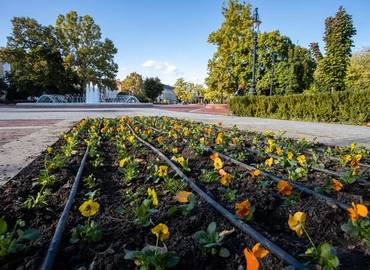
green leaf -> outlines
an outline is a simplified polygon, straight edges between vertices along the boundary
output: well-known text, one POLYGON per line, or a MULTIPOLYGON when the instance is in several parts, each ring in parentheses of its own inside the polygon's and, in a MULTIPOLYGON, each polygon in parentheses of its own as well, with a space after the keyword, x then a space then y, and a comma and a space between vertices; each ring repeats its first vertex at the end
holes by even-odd
POLYGON ((0 235, 5 233, 7 230, 7 224, 5 220, 1 218, 0 219, 0 235))
POLYGON ((207 233, 210 234, 211 234, 216 231, 216 222, 211 222, 213 223, 210 223, 207 229, 207 233))
POLYGON ((173 215, 177 210, 177 206, 174 206, 169 209, 167 214, 169 217, 173 215))
POLYGON ((116 208, 115 211, 116 212, 122 214, 128 214, 131 212, 129 210, 125 209, 118 207, 120 208, 116 208))
POLYGON ((317 249, 320 257, 325 257, 325 258, 331 254, 331 247, 328 243, 324 242, 325 243, 320 243, 317 249))
POLYGON ((209 243, 205 245, 202 247, 208 248, 216 246, 218 246, 214 243, 209 243))
POLYGON ((176 254, 172 253, 171 254, 170 259, 169 257, 167 263, 166 267, 170 268, 176 265, 180 260, 180 256, 179 258, 176 254))
POLYGON ((199 241, 203 238, 206 238, 207 237, 207 233, 204 231, 199 231, 195 233, 195 238, 197 242, 201 242, 199 241))
POLYGON ((223 247, 222 247, 219 252, 219 255, 222 257, 229 257, 230 255, 230 254, 229 250, 223 247))
POLYGON ((23 238, 26 239, 31 240, 35 240, 39 239, 40 235, 40 232, 38 230, 34 229, 30 229, 25 231, 24 232, 23 238))
POLYGON ((357 237, 359 234, 359 229, 356 227, 352 225, 351 221, 350 221, 346 224, 341 225, 341 229, 348 234, 353 237, 357 237))
POLYGON ((189 204, 194 204, 195 202, 196 197, 195 194, 191 193, 193 194, 191 194, 187 197, 189 204))
POLYGON ((132 260, 136 260, 136 258, 134 254, 135 253, 131 251, 127 253, 126 254, 124 257, 124 259, 132 260))

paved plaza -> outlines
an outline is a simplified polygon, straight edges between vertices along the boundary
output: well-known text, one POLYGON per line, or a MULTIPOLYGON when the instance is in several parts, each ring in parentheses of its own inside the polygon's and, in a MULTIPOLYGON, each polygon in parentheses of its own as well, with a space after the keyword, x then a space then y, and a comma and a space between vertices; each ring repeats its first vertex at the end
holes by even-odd
POLYGON ((224 127, 231 127, 235 125, 244 130, 263 132, 267 130, 275 132, 283 129, 286 137, 301 139, 303 135, 308 141, 316 137, 316 141, 332 145, 348 145, 355 141, 359 144, 370 148, 370 127, 347 125, 278 120, 231 116, 227 108, 214 105, 208 105, 204 107, 200 105, 174 105, 150 106, 143 108, 90 108, 86 107, 50 108, 22 108, 15 106, 1 106, 0 108, 0 186, 13 177, 23 168, 33 161, 41 152, 60 138, 60 132, 67 132, 74 125, 86 117, 96 117, 113 118, 119 116, 166 116, 180 118, 191 119, 211 124, 222 122, 224 127))

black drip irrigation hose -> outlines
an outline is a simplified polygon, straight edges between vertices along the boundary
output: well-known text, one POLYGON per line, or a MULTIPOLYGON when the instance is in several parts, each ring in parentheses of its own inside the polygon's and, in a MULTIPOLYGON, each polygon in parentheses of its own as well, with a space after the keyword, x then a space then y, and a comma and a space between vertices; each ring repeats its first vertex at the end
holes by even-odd
MULTIPOLYGON (((301 191, 313 196, 323 199, 337 205, 343 209, 347 210, 347 209, 351 208, 351 206, 332 198, 321 194, 309 189, 303 187, 287 180, 284 180, 292 186, 297 189, 301 190, 301 191)), ((209 148, 206 148, 205 151, 208 151, 212 153, 218 153, 219 156, 242 167, 248 169, 246 170, 253 171, 258 169, 254 167, 241 162, 234 159, 228 156, 213 150, 209 148)), ((263 171, 260 171, 261 175, 265 176, 276 182, 278 182, 282 180, 284 179, 282 179, 276 176, 270 174, 263 171)), ((369 214, 365 217, 370 220, 370 214, 369 214)))
MULTIPOLYGON (((313 196, 318 197, 331 202, 337 205, 346 210, 351 207, 346 204, 316 192, 305 188, 286 180, 283 180, 288 183, 292 186, 308 194, 313 196)), ((243 163, 221 153, 217 152, 220 156, 230 161, 251 171, 256 169, 256 168, 243 163)), ((328 170, 319 168, 314 166, 311 166, 312 169, 325 173, 330 174, 339 178, 341 177, 341 175, 333 171, 328 170)), ((277 182, 284 179, 282 179, 268 173, 261 171, 261 175, 267 176, 274 181, 277 182)), ((361 179, 357 179, 356 182, 366 185, 370 185, 370 181, 368 181, 361 179)), ((244 148, 253 153, 257 154, 259 151, 249 148, 244 148)), ((269 153, 269 157, 278 158, 278 156, 269 153)), ((215 151, 209 148, 204 149, 213 153, 217 151, 215 151)), ((370 219, 370 213, 365 217, 370 219)), ((187 142, 187 139, 183 139, 184 142, 187 142)), ((158 131, 160 131, 159 129, 153 128, 158 131)))
MULTIPOLYGON (((315 166, 311 166, 309 167, 316 171, 321 172, 328 174, 329 174, 338 178, 342 177, 342 175, 336 172, 330 170, 324 169, 315 166)), ((364 185, 370 186, 370 181, 368 181, 361 179, 356 179, 356 182, 360 183, 364 185)), ((258 152, 258 150, 256 150, 249 148, 244 148, 248 151, 257 154, 258 152)), ((272 154, 268 154, 269 157, 272 157, 276 159, 280 157, 272 154)))
POLYGON ((129 128, 134 136, 140 141, 150 148, 160 156, 175 170, 177 174, 185 180, 194 191, 232 223, 242 231, 247 234, 267 248, 268 250, 278 258, 300 270, 308 270, 308 267, 304 265, 283 250, 268 239, 260 234, 248 225, 245 223, 237 219, 228 211, 220 205, 210 197, 192 181, 185 175, 182 172, 179 168, 158 149, 153 146, 138 136, 131 127, 130 125, 126 124, 129 128))
MULTIPOLYGON (((76 176, 75 181, 73 185, 69 196, 65 206, 58 223, 54 234, 43 263, 41 270, 48 270, 52 269, 53 264, 58 250, 60 245, 61 239, 71 207, 78 188, 79 182, 83 172, 84 166, 86 162, 90 148, 89 149, 89 145, 86 150, 77 173, 76 176)), ((103 122, 100 122, 98 128, 99 134, 100 132, 101 126, 103 122)))
POLYGON ((63 211, 58 223, 57 227, 51 242, 41 269, 46 270, 52 269, 53 264, 60 244, 62 235, 65 227, 69 212, 73 203, 74 198, 76 194, 81 176, 83 172, 84 166, 88 156, 89 151, 89 147, 87 147, 86 151, 78 171, 76 177, 66 204, 63 211))
MULTIPOLYGON (((336 161, 340 160, 340 159, 336 157, 330 156, 324 154, 323 156, 329 159, 334 160, 338 160, 336 161)), ((361 166, 365 167, 370 168, 370 164, 360 163, 357 164, 360 166, 361 166)), ((326 150, 319 148, 318 150, 322 152, 323 152, 326 150)), ((305 153, 309 153, 310 152, 304 151, 305 153)))

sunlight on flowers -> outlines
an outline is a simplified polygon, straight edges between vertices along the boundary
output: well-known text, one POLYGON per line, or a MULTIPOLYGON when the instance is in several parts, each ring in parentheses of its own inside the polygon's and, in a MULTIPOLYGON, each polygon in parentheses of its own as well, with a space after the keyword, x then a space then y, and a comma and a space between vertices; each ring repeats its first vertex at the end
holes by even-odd
POLYGON ((231 174, 227 173, 221 178, 221 184, 227 186, 229 186, 232 178, 231 174))
POLYGON ((220 158, 217 157, 214 161, 214 166, 215 170, 218 170, 222 168, 223 166, 223 164, 220 158))
POLYGON ((306 163, 306 157, 303 155, 301 155, 297 157, 297 161, 302 165, 306 163))
POLYGON ((215 153, 210 156, 210 158, 214 161, 217 157, 218 159, 218 154, 216 151, 215 153))
POLYGON ((154 189, 147 188, 149 189, 147 190, 149 197, 150 195, 153 200, 153 205, 156 205, 154 206, 158 205, 158 199, 157 194, 154 189))
POLYGON ((169 230, 167 226, 167 225, 160 223, 150 231, 158 237, 160 237, 161 241, 165 240, 165 239, 169 238, 170 234, 169 230))
POLYGON ((127 163, 125 162, 128 162, 130 158, 128 157, 126 158, 125 158, 121 160, 120 161, 119 166, 121 167, 125 167, 123 166, 127 163))
POLYGON ((244 249, 244 253, 246 260, 246 270, 258 270, 259 266, 259 262, 258 259, 261 259, 266 256, 269 252, 269 251, 265 249, 260 247, 260 243, 257 243, 252 249, 252 251, 248 249, 249 248, 244 249))
POLYGON ((288 224, 290 228, 290 229, 296 232, 298 236, 301 236, 303 233, 303 228, 305 224, 306 218, 306 214, 302 212, 296 212, 293 217, 290 213, 289 216, 288 224))
POLYGON ((252 178, 253 178, 260 175, 260 170, 254 170, 256 171, 252 171, 251 174, 252 178))
POLYGON ((158 170, 158 175, 159 177, 163 177, 167 175, 168 170, 168 166, 160 166, 158 170))
POLYGON ((352 208, 348 208, 348 210, 350 214, 350 219, 353 221, 357 221, 360 217, 366 217, 368 214, 368 210, 366 206, 361 204, 355 204, 353 201, 352 203, 352 208))
POLYGON ((269 167, 271 167, 273 163, 273 158, 272 157, 270 158, 265 161, 265 165, 269 167))
POLYGON ((332 177, 333 185, 331 186, 332 188, 333 189, 337 191, 339 191, 343 188, 343 184, 337 180, 333 178, 332 177))
POLYGON ((91 201, 93 200, 87 200, 89 201, 85 201, 79 208, 79 210, 84 217, 90 217, 95 215, 99 210, 99 203, 95 202, 91 201))

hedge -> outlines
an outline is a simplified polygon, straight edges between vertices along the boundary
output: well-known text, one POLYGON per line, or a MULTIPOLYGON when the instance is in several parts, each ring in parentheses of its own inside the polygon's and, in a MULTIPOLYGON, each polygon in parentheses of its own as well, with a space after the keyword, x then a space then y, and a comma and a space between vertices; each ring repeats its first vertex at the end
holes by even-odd
POLYGON ((285 96, 252 96, 234 97, 228 102, 228 106, 233 115, 241 116, 291 120, 319 122, 330 122, 361 125, 370 123, 370 90, 364 90, 362 91, 348 91, 310 95, 304 94, 285 96))

